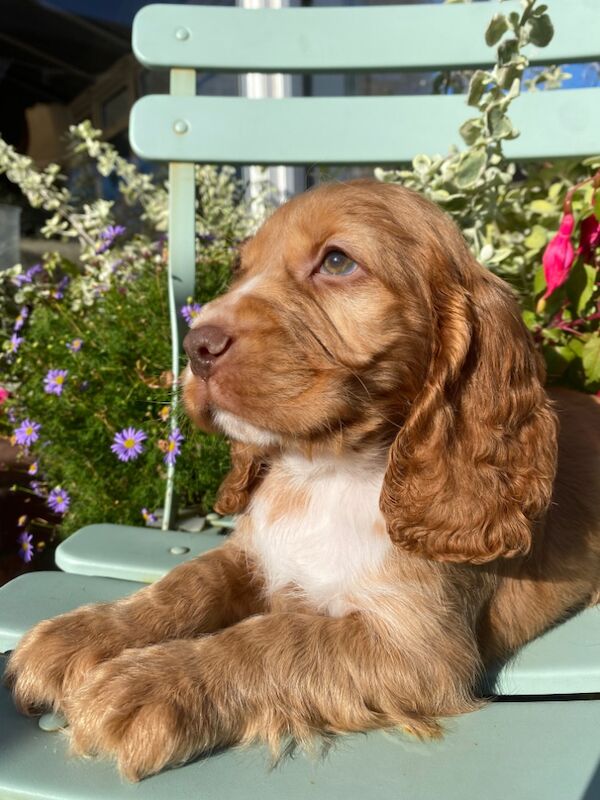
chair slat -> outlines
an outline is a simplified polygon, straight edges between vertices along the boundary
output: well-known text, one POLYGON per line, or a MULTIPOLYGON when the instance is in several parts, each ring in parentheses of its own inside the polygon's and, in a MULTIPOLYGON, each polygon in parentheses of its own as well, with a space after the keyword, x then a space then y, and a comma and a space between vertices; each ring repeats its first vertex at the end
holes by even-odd
MULTIPOLYGON (((406 69, 411 70, 476 67, 494 62, 494 50, 486 46, 483 36, 492 14, 521 10, 521 4, 512 0, 504 3, 490 2, 473 4, 326 8, 244 9, 213 6, 151 5, 142 9, 135 18, 133 29, 133 50, 139 61, 149 67, 189 67, 219 71, 302 72, 406 69)), ((551 4, 551 14, 557 33, 548 48, 530 47, 527 53, 533 64, 594 60, 600 57, 600 17, 597 0, 565 0, 551 4)))
MULTIPOLYGON (((130 138, 133 150, 142 157, 153 160, 192 161, 208 163, 278 164, 349 164, 395 164, 410 160, 416 153, 445 154, 451 144, 464 146, 457 131, 463 121, 476 114, 461 96, 306 98, 267 100, 236 98, 195 97, 183 99, 161 95, 143 97, 133 108, 130 124, 130 138), (183 119, 187 125, 187 134, 176 133, 174 126, 183 119)), ((515 101, 511 119, 523 132, 519 138, 506 144, 506 156, 518 159, 535 159, 564 156, 575 157, 600 151, 600 88, 527 93, 515 101)))

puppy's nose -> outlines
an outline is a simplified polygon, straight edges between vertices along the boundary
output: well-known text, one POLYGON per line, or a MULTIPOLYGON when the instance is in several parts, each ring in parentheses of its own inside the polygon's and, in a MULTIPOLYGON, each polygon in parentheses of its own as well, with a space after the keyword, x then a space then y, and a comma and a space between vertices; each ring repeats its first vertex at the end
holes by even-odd
POLYGON ((189 331, 185 337, 183 344, 190 361, 190 366, 193 373, 204 379, 208 377, 215 363, 228 349, 232 340, 221 328, 213 325, 204 325, 189 331))

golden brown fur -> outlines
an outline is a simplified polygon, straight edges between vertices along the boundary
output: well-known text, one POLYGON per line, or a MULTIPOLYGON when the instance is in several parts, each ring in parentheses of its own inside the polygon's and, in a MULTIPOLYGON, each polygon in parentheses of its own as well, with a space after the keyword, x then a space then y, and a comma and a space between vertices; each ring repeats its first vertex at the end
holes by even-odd
MULTIPOLYGON (((202 379, 186 370, 183 396, 192 419, 206 428, 219 427, 219 411, 240 440, 232 444, 233 470, 222 486, 218 509, 242 514, 235 534, 222 547, 172 571, 166 578, 125 600, 81 609, 38 625, 26 635, 10 660, 8 673, 19 708, 31 712, 50 705, 65 711, 75 752, 112 755, 126 777, 137 779, 217 746, 262 739, 276 750, 288 736, 307 744, 314 735, 400 726, 422 737, 439 735, 438 718, 478 708, 477 688, 482 671, 575 610, 600 598, 600 407, 595 399, 562 390, 548 397, 543 388, 543 370, 509 289, 475 262, 451 220, 421 197, 395 186, 361 181, 322 187, 283 206, 243 248, 240 272, 229 293, 208 306, 198 322, 224 330, 233 341, 202 379), (369 464, 381 473, 380 513, 376 501, 364 533, 369 566, 358 575, 355 562, 330 565, 345 581, 342 597, 317 584, 279 585, 267 567, 269 530, 285 532, 286 520, 311 522, 311 502, 327 502, 327 489, 346 469, 351 487, 365 475, 364 505, 369 504, 369 464), (330 250, 345 252, 359 267, 345 278, 322 275, 319 266, 330 250)), ((288 550, 310 574, 311 553, 297 554, 291 541, 288 550)), ((328 575, 315 554, 314 574, 328 575)))

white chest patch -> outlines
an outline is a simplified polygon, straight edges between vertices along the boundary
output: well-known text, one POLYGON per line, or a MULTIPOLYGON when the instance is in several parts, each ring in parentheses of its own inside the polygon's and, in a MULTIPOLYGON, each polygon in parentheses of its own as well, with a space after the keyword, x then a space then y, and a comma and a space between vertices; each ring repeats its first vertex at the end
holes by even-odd
POLYGON ((252 523, 251 547, 262 568, 269 594, 285 588, 297 591, 320 611, 340 617, 357 607, 357 599, 368 591, 368 586, 393 548, 379 508, 379 501, 385 466, 372 460, 357 462, 346 459, 309 460, 298 456, 286 456, 274 466, 253 499, 249 512, 252 523))

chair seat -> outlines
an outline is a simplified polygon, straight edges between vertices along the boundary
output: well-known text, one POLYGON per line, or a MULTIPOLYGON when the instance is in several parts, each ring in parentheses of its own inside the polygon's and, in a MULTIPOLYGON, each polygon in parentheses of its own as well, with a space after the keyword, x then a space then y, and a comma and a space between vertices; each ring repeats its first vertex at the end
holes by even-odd
POLYGON ((164 532, 153 528, 108 524, 93 524, 81 529, 60 544, 56 552, 56 563, 64 571, 81 575, 99 576, 150 583, 157 580, 178 564, 194 558, 211 549, 224 543, 224 528, 213 527, 197 533, 174 531, 164 532))
POLYGON ((594 800, 600 796, 599 745, 600 701, 497 703, 475 713, 447 721, 447 736, 439 742, 420 742, 403 735, 380 733, 342 737, 323 760, 300 755, 286 760, 275 770, 270 770, 267 752, 261 747, 227 751, 202 759, 175 770, 169 770, 135 785, 123 783, 112 763, 68 757, 66 737, 59 732, 42 732, 36 720, 18 715, 5 688, 0 689, 0 797, 42 800, 59 797, 63 800, 166 800, 237 800, 308 800, 350 800, 354 798, 373 800, 462 800, 483 797, 487 800, 594 800))

